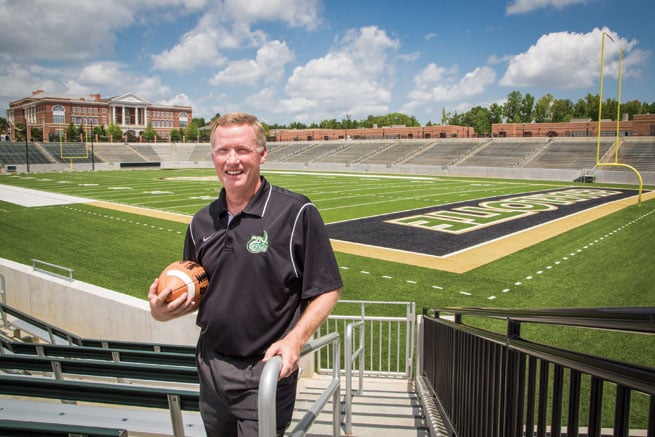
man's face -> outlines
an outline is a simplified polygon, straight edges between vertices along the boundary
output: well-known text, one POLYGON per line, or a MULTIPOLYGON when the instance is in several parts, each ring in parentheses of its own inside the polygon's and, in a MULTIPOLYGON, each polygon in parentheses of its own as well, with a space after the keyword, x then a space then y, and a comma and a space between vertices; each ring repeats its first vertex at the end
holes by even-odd
POLYGON ((214 140, 212 158, 217 175, 219 179, 229 194, 247 196, 254 196, 259 186, 260 180, 260 165, 264 163, 266 155, 266 148, 260 153, 256 140, 254 128, 248 125, 219 126, 214 132, 214 140))

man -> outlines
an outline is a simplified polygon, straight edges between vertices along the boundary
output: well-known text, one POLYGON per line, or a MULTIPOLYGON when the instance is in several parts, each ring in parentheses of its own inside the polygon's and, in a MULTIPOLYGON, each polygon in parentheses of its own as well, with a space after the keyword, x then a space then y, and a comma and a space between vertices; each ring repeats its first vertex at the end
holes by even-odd
MULTIPOLYGON (((265 161, 267 152, 264 129, 256 117, 242 112, 222 115, 213 123, 211 136, 212 158, 217 175, 223 186, 218 199, 196 213, 187 230, 183 259, 196 261, 204 267, 211 281, 197 314, 197 323, 201 328, 196 354, 200 383, 200 410, 208 436, 258 436, 257 390, 264 363, 277 354, 282 358, 276 402, 278 434, 282 435, 291 420, 295 399, 300 349, 328 316, 339 298, 342 282, 324 224, 316 208, 305 196, 271 185, 260 173, 260 167, 265 161)), ((186 294, 167 304, 165 300, 171 290, 167 289, 157 296, 157 279, 148 290, 152 316, 161 322, 192 312, 192 300, 186 294)))

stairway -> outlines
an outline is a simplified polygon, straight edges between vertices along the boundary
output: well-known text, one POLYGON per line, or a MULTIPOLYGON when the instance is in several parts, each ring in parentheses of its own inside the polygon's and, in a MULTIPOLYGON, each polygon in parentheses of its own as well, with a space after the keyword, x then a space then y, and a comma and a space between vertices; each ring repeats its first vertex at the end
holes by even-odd
MULTIPOLYGON (((382 437, 386 436, 401 437, 428 437, 429 433, 417 394, 406 379, 376 378, 364 378, 363 394, 356 394, 352 401, 352 436, 369 437, 382 437)), ((296 405, 291 424, 287 432, 291 431, 316 399, 318 398, 330 381, 331 377, 319 375, 312 378, 303 378, 299 380, 296 405)), ((306 435, 310 437, 323 437, 332 436, 332 402, 330 401, 316 419, 306 435)), ((345 384, 342 378, 341 387, 341 435, 348 435, 345 431, 344 400, 343 396, 345 384)))

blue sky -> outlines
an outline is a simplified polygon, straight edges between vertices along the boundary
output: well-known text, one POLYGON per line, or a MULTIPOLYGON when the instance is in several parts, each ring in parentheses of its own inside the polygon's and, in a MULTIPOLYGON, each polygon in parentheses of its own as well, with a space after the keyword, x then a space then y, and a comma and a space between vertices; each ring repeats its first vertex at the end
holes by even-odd
POLYGON ((655 0, 484 0, 474 1, 269 0, 0 0, 0 108, 7 109, 10 101, 30 95, 33 90, 42 89, 49 93, 82 97, 97 93, 109 97, 131 92, 153 103, 192 105, 194 117, 212 118, 213 114, 239 110, 253 113, 266 123, 317 122, 326 119, 362 119, 395 111, 415 116, 422 124, 441 121, 442 111, 463 113, 475 106, 502 104, 510 92, 530 93, 537 99, 547 93, 574 101, 599 91, 601 41, 605 40, 604 98, 618 98, 619 49, 623 50, 621 101, 655 102, 655 0))

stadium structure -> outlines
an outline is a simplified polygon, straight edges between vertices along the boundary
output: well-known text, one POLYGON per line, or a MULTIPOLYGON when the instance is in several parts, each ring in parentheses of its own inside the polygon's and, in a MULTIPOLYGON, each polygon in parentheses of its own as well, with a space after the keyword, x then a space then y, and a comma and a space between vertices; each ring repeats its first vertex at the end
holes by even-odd
MULTIPOLYGON (((534 325, 619 332, 651 338, 655 333, 655 307, 622 308, 550 308, 538 309, 424 308, 420 315, 411 302, 355 302, 351 314, 334 315, 304 350, 303 373, 290 435, 429 436, 487 437, 560 436, 655 436, 655 369, 529 341, 523 328, 534 325), (494 331, 468 322, 472 316, 502 325, 494 331), (380 306, 400 307, 392 317, 374 314, 380 306), (641 417, 638 427, 632 422, 638 413, 641 417)), ((35 260, 29 266, 3 259, 0 263, 1 316, 0 433, 23 435, 205 435, 198 417, 197 378, 190 339, 198 335, 195 326, 177 320, 159 325, 149 318, 147 302, 74 280, 70 271, 35 260), (120 314, 120 327, 96 311, 120 314)), ((635 169, 646 184, 655 186, 655 137, 650 135, 594 136, 507 134, 488 138, 414 137, 299 139, 269 142, 265 169, 272 170, 481 177, 597 183, 636 184, 635 172, 601 164, 622 163, 635 169)), ((3 173, 144 169, 212 168, 209 143, 31 143, 1 142, 0 159, 3 173)), ((273 394, 279 363, 273 360, 260 384, 260 436, 274 435, 273 394)), ((540 193, 543 199, 558 201, 552 193, 540 193)), ((65 197, 62 204, 86 201, 65 197)))

